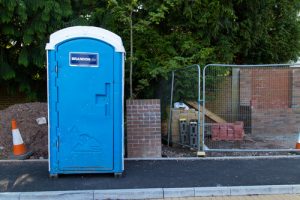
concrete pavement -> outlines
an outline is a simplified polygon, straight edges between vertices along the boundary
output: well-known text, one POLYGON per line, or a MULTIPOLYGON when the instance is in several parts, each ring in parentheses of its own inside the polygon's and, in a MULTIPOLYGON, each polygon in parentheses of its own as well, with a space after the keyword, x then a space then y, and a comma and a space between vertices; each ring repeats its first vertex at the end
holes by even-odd
POLYGON ((176 198, 165 198, 165 200, 300 200, 300 195, 255 195, 253 196, 232 196, 214 197, 194 197, 176 198))
POLYGON ((79 200, 83 199, 88 200, 117 199, 161 199, 184 198, 189 198, 202 199, 199 197, 221 197, 227 199, 237 196, 244 197, 261 195, 271 195, 275 197, 283 195, 289 195, 294 198, 297 197, 300 192, 300 185, 278 185, 276 186, 241 186, 219 187, 206 187, 184 188, 167 188, 125 189, 103 190, 85 190, 63 191, 56 191, 34 192, 16 192, 0 193, 0 200, 5 200, 9 199, 14 200, 37 200, 44 199, 51 200, 49 199, 62 200, 79 200))

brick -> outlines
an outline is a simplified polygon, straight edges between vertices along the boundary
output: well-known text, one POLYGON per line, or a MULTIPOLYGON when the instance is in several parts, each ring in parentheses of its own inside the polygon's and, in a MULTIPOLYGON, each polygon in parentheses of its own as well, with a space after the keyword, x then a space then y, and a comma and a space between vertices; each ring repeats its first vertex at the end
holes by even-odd
POLYGON ((225 123, 221 124, 220 124, 219 128, 220 126, 220 130, 227 130, 227 124, 225 123))
POLYGON ((127 115, 127 141, 128 157, 161 157, 161 116, 160 109, 159 100, 147 99, 149 100, 130 100, 126 101, 127 115))
POLYGON ((242 130, 243 131, 238 131, 234 132, 234 140, 242 140, 244 136, 244 131, 242 130))
POLYGON ((220 140, 226 140, 227 138, 227 124, 223 123, 224 124, 220 124, 219 137, 220 140))
POLYGON ((221 126, 217 123, 216 123, 212 125, 212 129, 219 129, 220 127, 221 126))
POLYGON ((219 136, 220 140, 227 140, 227 130, 221 129, 220 128, 220 132, 219 136))
POLYGON ((219 124, 214 124, 212 127, 212 140, 215 141, 220 140, 219 136, 220 132, 220 129, 219 124))
POLYGON ((235 136, 233 128, 229 127, 228 126, 227 133, 228 138, 226 139, 230 140, 234 140, 234 134, 235 136))

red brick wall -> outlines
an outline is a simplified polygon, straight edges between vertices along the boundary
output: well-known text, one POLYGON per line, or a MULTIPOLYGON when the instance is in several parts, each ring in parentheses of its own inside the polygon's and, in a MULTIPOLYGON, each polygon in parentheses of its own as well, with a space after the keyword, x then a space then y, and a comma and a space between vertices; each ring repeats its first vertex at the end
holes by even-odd
POLYGON ((274 109, 289 108, 291 105, 291 90, 292 78, 291 69, 284 68, 272 69, 261 69, 255 68, 257 69, 240 69, 240 101, 241 105, 247 105, 247 106, 251 104, 252 108, 265 110, 268 109, 274 109))
POLYGON ((154 99, 147 100, 126 100, 127 122, 127 154, 129 158, 146 157, 161 157, 161 121, 160 104, 160 100, 154 99))
POLYGON ((291 84, 290 69, 276 69, 254 69, 252 72, 252 107, 256 109, 272 109, 289 108, 291 100, 290 97, 291 84))
POLYGON ((300 114, 296 112, 294 112, 294 110, 290 108, 281 108, 283 109, 263 110, 253 110, 252 113, 252 133, 255 134, 261 135, 262 134, 288 134, 297 133, 299 130, 300 118, 300 114))
POLYGON ((252 134, 286 134, 298 132, 298 127, 300 123, 300 115, 297 109, 300 105, 300 70, 298 69, 285 68, 269 69, 240 69, 240 98, 241 104, 247 105, 251 105, 251 118, 252 134))

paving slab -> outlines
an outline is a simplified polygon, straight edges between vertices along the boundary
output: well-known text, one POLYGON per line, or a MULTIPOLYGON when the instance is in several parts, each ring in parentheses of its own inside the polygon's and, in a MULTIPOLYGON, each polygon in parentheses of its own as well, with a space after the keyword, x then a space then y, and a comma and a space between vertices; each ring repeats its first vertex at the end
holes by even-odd
POLYGON ((164 188, 163 190, 164 198, 175 198, 182 197, 180 198, 185 197, 194 197, 195 195, 195 188, 164 188))
POLYGON ((294 193, 293 190, 293 186, 287 185, 267 185, 265 186, 243 186, 231 187, 230 191, 230 195, 238 195, 236 196, 243 195, 254 195, 265 194, 263 195, 272 194, 290 194, 294 193))
POLYGON ((195 190, 195 196, 197 197, 214 196, 230 196, 230 188, 228 187, 196 187, 195 190))
POLYGON ((7 192, 3 193, 0 193, 0 200, 19 200, 20 198, 20 193, 18 192, 13 193, 7 192))
POLYGON ((164 198, 163 189, 161 188, 158 188, 154 189, 131 189, 111 190, 98 190, 94 191, 94 198, 95 200, 114 199, 149 199, 164 198))
POLYGON ((20 200, 84 200, 93 200, 94 198, 94 192, 92 191, 51 191, 49 192, 26 192, 20 193, 20 200))
MULTIPOLYGON (((198 197, 180 198, 165 198, 165 200, 300 200, 300 195, 255 195, 253 196, 231 196, 213 197, 198 197)), ((155 200, 159 200, 161 199, 157 199, 155 200)))

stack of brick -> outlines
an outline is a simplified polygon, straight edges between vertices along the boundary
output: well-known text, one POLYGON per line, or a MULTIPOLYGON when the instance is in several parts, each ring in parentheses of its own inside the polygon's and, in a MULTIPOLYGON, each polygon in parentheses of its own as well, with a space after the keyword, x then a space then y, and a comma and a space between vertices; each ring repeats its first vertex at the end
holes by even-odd
POLYGON ((160 100, 156 99, 150 99, 146 100, 127 100, 126 104, 127 112, 127 152, 129 158, 146 157, 161 157, 161 119, 160 104, 160 100))
POLYGON ((216 123, 212 125, 212 140, 215 141, 227 141, 234 140, 238 141, 243 140, 244 134, 244 124, 242 121, 238 121, 234 123, 216 123))

